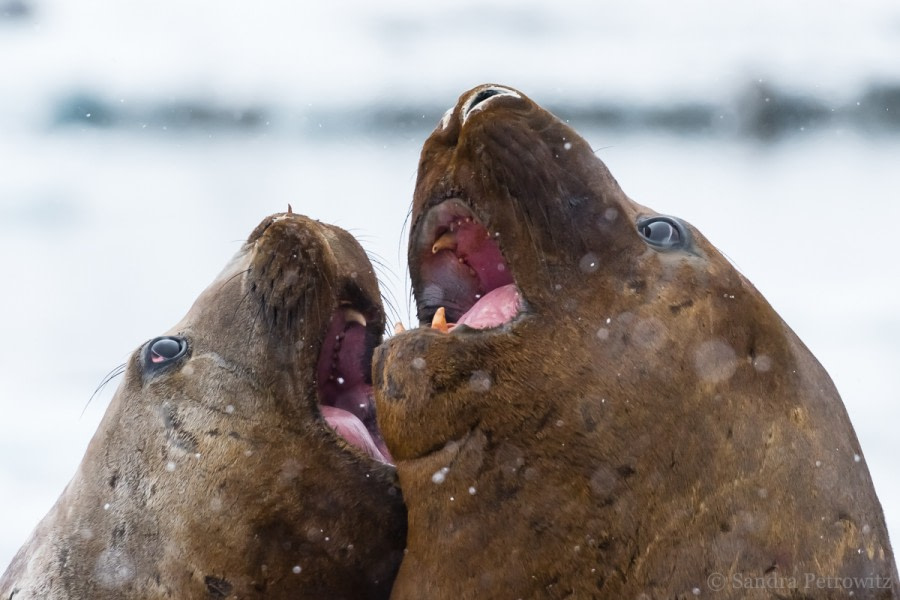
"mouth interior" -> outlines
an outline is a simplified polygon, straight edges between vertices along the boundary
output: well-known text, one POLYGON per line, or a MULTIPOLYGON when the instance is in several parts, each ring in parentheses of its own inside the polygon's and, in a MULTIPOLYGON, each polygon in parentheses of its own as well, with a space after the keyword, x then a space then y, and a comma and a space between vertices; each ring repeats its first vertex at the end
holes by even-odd
POLYGON ((317 367, 319 409, 324 419, 344 440, 378 461, 389 464, 393 462, 377 427, 371 376, 372 353, 380 340, 380 333, 371 331, 364 314, 347 303, 343 303, 334 313, 323 343, 317 367))
POLYGON ((508 323, 521 311, 522 303, 518 288, 497 241, 464 203, 452 198, 431 209, 425 219, 419 250, 421 258, 421 283, 417 298, 420 318, 423 324, 431 323, 442 329, 442 307, 447 331, 464 324, 473 329, 489 329, 508 323))

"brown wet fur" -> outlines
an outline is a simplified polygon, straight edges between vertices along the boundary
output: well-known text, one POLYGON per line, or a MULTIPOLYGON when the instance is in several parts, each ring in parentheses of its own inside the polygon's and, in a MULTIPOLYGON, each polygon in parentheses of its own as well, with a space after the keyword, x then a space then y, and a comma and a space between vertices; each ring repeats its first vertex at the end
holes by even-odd
POLYGON ((442 334, 426 328, 395 335, 376 352, 374 371, 380 427, 395 460, 409 513, 408 548, 391 598, 597 598, 639 600, 682 598, 895 598, 897 572, 882 513, 857 439, 836 389, 824 369, 754 287, 694 228, 688 250, 656 251, 637 234, 636 219, 655 214, 630 200, 586 142, 566 125, 528 99, 499 95, 461 124, 460 109, 479 88, 463 95, 444 129, 440 125, 423 146, 413 206, 410 265, 414 288, 422 289, 422 255, 415 244, 425 210, 448 197, 462 198, 498 240, 528 308, 513 322, 493 330, 442 334), (870 578, 837 590, 827 577, 870 578), (710 588, 714 573, 724 577, 724 590, 710 588))
POLYGON ((405 512, 393 469, 348 446, 318 415, 314 371, 322 338, 339 300, 354 299, 366 313, 377 335, 385 326, 376 279, 363 250, 347 232, 297 215, 275 215, 258 226, 233 262, 196 302, 186 317, 169 334, 187 337, 190 347, 187 359, 155 374, 144 366, 139 348, 128 362, 124 378, 73 480, 0 579, 0 599, 208 599, 387 598, 405 543, 405 512))

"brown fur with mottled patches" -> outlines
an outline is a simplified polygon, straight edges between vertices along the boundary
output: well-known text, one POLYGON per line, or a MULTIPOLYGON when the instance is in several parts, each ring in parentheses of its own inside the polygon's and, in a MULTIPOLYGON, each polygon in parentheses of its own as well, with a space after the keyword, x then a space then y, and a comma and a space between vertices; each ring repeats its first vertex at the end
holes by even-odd
MULTIPOLYGON (((645 244, 635 223, 654 212, 629 200, 586 142, 570 128, 522 95, 498 94, 462 120, 462 112, 481 87, 464 94, 454 111, 424 144, 414 198, 409 263, 422 321, 427 322, 435 307, 422 300, 423 268, 432 240, 420 239, 427 210, 448 198, 460 198, 498 241, 527 308, 511 322, 491 330, 442 333, 424 327, 395 336, 377 351, 374 369, 380 427, 395 459, 409 512, 408 548, 391 598, 606 598, 610 599, 731 598, 846 598, 849 591, 808 587, 806 577, 877 577, 897 587, 897 573, 882 513, 856 437, 835 387, 822 367, 753 286, 698 232, 688 226, 691 242, 685 249, 658 251, 645 244), (744 577, 797 577, 795 589, 743 586, 744 577), (715 573, 727 578, 723 591, 709 587, 715 573)), ((874 579, 853 589, 855 598, 896 598, 891 588, 876 588, 874 579)))
POLYGON ((139 348, 128 362, 124 378, 72 482, 0 579, 0 599, 35 599, 387 598, 405 544, 405 513, 394 470, 349 446, 328 427, 317 409, 316 365, 323 337, 339 301, 350 301, 368 316, 371 334, 380 337, 384 323, 377 283, 365 253, 346 231, 289 213, 268 218, 253 233, 240 252, 169 335, 183 336, 189 343, 188 355, 176 365, 154 371, 139 348))

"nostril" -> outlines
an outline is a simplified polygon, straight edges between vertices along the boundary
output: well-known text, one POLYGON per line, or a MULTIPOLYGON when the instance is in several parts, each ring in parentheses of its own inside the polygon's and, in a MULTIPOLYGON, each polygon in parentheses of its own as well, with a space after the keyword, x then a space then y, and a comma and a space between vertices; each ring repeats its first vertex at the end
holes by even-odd
POLYGON ((499 89, 490 88, 479 91, 471 101, 469 105, 469 111, 477 105, 491 97, 492 97, 501 93, 499 89))
POLYGON ((462 113, 462 121, 465 122, 469 115, 477 110, 484 108, 486 101, 492 98, 500 96, 511 96, 517 98, 522 97, 517 93, 511 89, 495 86, 482 88, 475 92, 465 104, 462 113))

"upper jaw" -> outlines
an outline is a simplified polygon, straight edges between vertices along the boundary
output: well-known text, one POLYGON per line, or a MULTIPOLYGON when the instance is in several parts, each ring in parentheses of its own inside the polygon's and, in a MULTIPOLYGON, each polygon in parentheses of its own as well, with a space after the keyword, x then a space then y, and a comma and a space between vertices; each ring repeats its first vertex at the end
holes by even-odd
POLYGON ((499 231, 491 231, 465 201, 457 197, 452 197, 431 206, 417 222, 410 251, 410 266, 420 325, 431 325, 446 332, 452 330, 455 324, 466 325, 469 330, 493 329, 509 323, 522 312, 524 306, 512 271, 501 249, 499 231))

